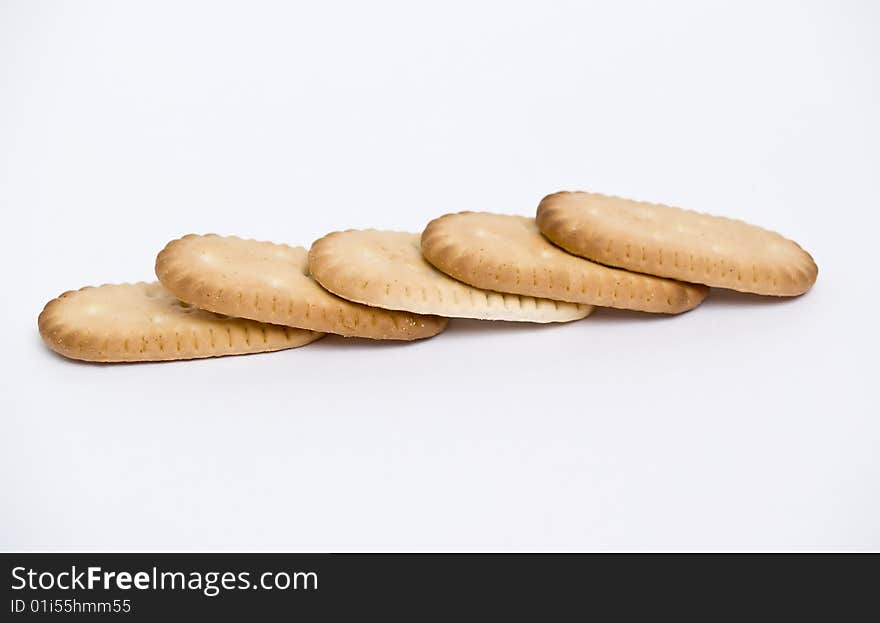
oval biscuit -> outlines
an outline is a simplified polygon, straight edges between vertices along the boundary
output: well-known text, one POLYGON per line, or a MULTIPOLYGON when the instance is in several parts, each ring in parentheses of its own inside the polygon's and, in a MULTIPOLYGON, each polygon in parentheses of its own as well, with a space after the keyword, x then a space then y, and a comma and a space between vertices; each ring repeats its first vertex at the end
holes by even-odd
POLYGON ((537 209, 537 223, 543 234, 567 251, 601 263, 639 272, 750 293, 780 296, 795 296, 805 293, 816 281, 818 270, 813 258, 797 244, 774 232, 737 220, 694 212, 664 205, 637 201, 593 193, 577 192, 561 192, 545 196, 537 209))
POLYGON ((232 316, 352 337, 379 339, 412 340, 434 336, 443 330, 448 322, 445 318, 390 311, 353 303, 331 294, 309 276, 307 254, 305 248, 228 236, 191 234, 170 242, 159 254, 156 261, 156 273, 163 285, 177 297, 200 308, 232 316))
POLYGON ((46 305, 38 320, 40 335, 51 349, 68 358, 97 362, 127 362, 177 360, 274 351, 302 346, 322 337, 322 333, 267 324, 235 318, 229 318, 194 308, 178 300, 158 283, 110 284, 66 292, 46 305))

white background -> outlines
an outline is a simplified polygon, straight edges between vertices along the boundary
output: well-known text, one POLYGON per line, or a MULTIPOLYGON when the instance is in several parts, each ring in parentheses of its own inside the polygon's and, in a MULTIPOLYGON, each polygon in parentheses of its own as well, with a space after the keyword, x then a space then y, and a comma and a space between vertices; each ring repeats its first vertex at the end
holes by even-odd
POLYGON ((411 550, 880 549, 880 424, 877 406, 877 241, 880 157, 877 2, 336 3, 4 2, 0 2, 0 198, 2 209, 3 326, 0 545, 7 549, 411 550), (43 304, 63 291, 91 284, 151 279, 154 256, 168 240, 190 232, 217 232, 305 245, 329 231, 360 226, 418 231, 435 215, 467 209, 532 214, 542 195, 561 189, 585 189, 662 202, 750 220, 798 240, 820 264, 819 282, 808 295, 782 302, 715 291, 697 311, 668 319, 603 309, 584 322, 544 327, 456 321, 437 339, 404 345, 329 338, 297 351, 173 364, 93 365, 65 361, 42 346, 35 323, 43 304))

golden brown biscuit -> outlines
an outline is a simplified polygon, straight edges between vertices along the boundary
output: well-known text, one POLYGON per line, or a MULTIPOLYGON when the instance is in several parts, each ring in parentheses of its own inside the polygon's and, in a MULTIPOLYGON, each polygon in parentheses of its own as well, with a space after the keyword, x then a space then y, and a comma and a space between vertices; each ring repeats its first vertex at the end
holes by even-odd
POLYGON ((795 243, 778 234, 738 220, 704 214, 673 207, 584 192, 560 192, 546 196, 538 206, 537 221, 540 231, 552 241, 570 252, 601 263, 634 271, 718 287, 759 294, 781 296, 796 296, 808 290, 816 280, 818 269, 811 256, 795 243))
POLYGON ((586 304, 661 313, 679 313, 696 307, 706 297, 707 287, 607 267, 568 253, 548 241, 540 232, 533 218, 480 212, 464 212, 442 216, 430 222, 421 237, 421 249, 426 260, 445 273, 459 280, 479 288, 586 304))
POLYGON ((97 362, 126 362, 176 360, 273 351, 302 346, 322 337, 322 333, 221 316, 194 308, 178 300, 158 283, 142 283, 106 285, 66 292, 46 305, 38 320, 40 334, 51 349, 69 358, 97 362))
POLYGON ((209 234, 205 235, 188 235, 170 242, 156 259, 156 273, 163 285, 180 299, 200 308, 232 316, 352 337, 379 339, 412 340, 434 336, 444 329, 448 321, 444 318, 383 310, 353 303, 335 296, 323 288, 309 276, 306 250, 300 247, 209 234))
POLYGON ((432 266, 421 256, 418 234, 371 230, 350 230, 330 234, 313 243, 309 256, 310 273, 326 288, 347 299, 378 307, 454 317, 546 323, 576 320, 587 316, 592 310, 591 306, 478 289, 449 277, 432 266))

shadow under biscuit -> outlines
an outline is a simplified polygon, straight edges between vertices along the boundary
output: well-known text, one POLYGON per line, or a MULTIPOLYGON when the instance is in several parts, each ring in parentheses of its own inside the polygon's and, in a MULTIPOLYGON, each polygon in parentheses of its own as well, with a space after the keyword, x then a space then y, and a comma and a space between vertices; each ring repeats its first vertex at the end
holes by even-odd
POLYGON ((678 315, 661 314, 641 311, 620 309, 607 307, 597 307, 589 320, 589 325, 604 324, 621 324, 651 322, 651 323, 670 322, 685 322, 688 315, 695 312, 692 310, 678 315))
MULTIPOLYGON (((579 323, 581 320, 566 322, 559 322, 543 323, 470 319, 457 318, 451 319, 447 331, 456 334, 515 334, 533 332, 548 331, 579 323)), ((592 323, 592 315, 583 321, 592 323)))
POLYGON ((712 288, 709 294, 703 304, 708 307, 729 307, 733 308, 754 307, 762 307, 783 306, 795 303, 800 298, 809 295, 809 291, 801 295, 792 297, 763 295, 739 292, 734 290, 718 288, 712 288))
POLYGON ((415 347, 427 340, 380 340, 367 338, 353 337, 348 337, 329 333, 323 338, 312 345, 317 348, 320 342, 320 349, 324 349, 341 351, 358 350, 367 351, 371 349, 393 349, 415 347))

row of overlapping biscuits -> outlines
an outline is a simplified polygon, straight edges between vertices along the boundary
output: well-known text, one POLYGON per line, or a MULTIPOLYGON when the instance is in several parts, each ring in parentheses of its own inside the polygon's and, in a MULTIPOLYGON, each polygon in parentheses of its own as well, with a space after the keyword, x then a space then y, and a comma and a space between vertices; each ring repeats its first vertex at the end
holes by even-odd
POLYGON ((778 234, 744 222, 670 207, 593 193, 561 192, 543 198, 535 218, 480 212, 453 213, 433 220, 421 234, 371 230, 336 231, 315 242, 310 249, 217 235, 187 235, 168 244, 156 258, 158 282, 106 285, 67 292, 47 304, 39 318, 39 331, 50 348, 69 358, 105 362, 174 360, 271 351, 306 345, 327 333, 372 339, 415 340, 439 334, 451 318, 547 323, 573 321, 589 316, 595 305, 671 315, 690 310, 701 304, 711 286, 770 296, 799 296, 816 281, 817 265, 800 246, 778 234))

